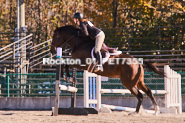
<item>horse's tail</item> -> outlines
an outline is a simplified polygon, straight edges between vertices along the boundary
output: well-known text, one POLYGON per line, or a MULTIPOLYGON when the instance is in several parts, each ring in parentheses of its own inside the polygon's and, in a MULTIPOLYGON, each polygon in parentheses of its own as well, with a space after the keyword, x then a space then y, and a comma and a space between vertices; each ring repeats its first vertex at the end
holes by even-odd
POLYGON ((159 69, 149 62, 147 61, 143 61, 143 62, 147 68, 150 68, 148 69, 160 75, 165 77, 166 76, 163 70, 159 70, 159 69))

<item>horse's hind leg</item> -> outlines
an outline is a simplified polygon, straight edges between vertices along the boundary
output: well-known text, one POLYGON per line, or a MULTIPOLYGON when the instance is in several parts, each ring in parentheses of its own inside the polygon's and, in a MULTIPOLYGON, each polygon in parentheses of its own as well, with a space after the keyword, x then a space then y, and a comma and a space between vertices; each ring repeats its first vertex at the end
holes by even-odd
MULTIPOLYGON (((143 95, 142 94, 137 87, 131 87, 133 88, 129 89, 134 96, 138 99, 138 103, 136 108, 136 112, 135 113, 139 113, 140 108, 143 100, 143 95)), ((132 114, 134 113, 130 113, 129 115, 132 114)))
POLYGON ((159 106, 157 105, 156 100, 155 100, 151 90, 145 86, 146 85, 142 82, 139 82, 138 85, 139 90, 140 89, 147 94, 147 95, 151 100, 154 106, 155 110, 155 114, 156 116, 159 110, 159 106))

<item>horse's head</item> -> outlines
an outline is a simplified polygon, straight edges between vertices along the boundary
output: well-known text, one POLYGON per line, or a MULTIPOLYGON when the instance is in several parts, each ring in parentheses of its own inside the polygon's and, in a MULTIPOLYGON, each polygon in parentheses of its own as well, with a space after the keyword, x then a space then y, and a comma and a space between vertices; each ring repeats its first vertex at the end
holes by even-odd
POLYGON ((54 33, 52 39, 50 51, 53 55, 54 54, 56 53, 56 47, 60 46, 59 45, 59 40, 58 42, 59 38, 58 40, 59 34, 58 26, 54 31, 54 33))
POLYGON ((77 33, 78 30, 80 30, 74 27, 75 26, 67 25, 69 26, 65 26, 58 28, 55 29, 52 40, 50 52, 53 54, 57 53, 56 52, 56 47, 60 47, 71 40, 77 33))

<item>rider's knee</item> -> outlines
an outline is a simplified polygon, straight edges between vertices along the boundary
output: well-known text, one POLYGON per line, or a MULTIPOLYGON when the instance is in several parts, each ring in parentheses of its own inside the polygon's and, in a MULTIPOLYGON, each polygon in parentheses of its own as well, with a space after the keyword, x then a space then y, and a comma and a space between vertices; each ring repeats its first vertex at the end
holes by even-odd
POLYGON ((95 51, 96 54, 98 51, 98 49, 96 47, 94 51, 95 51))

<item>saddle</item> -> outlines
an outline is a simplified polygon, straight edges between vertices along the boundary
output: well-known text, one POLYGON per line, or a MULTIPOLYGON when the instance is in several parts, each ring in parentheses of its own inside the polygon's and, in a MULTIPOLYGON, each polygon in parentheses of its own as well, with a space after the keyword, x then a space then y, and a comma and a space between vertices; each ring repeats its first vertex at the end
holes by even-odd
MULTIPOLYGON (((118 55, 122 53, 122 51, 118 51, 118 48, 111 48, 105 45, 105 43, 103 43, 100 51, 102 56, 102 63, 105 63, 108 59, 110 56, 118 55)), ((96 58, 96 55, 94 51, 94 47, 91 52, 91 54, 92 58, 96 58)))
MULTIPOLYGON (((114 55, 118 55, 122 53, 122 51, 118 51, 118 48, 111 48, 107 46, 106 46, 103 42, 102 47, 100 51, 102 56, 102 64, 103 64, 108 61, 109 57, 114 55)), ((89 71, 87 72, 92 72, 93 71, 95 66, 96 66, 97 62, 94 66, 92 61, 90 65, 89 65, 87 70, 89 71)), ((95 52, 94 53, 95 46, 93 49, 92 47, 91 54, 92 59, 97 58, 95 52)))

